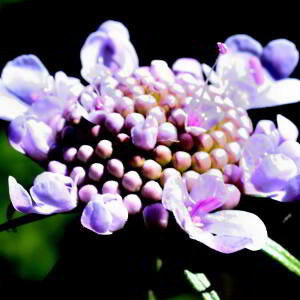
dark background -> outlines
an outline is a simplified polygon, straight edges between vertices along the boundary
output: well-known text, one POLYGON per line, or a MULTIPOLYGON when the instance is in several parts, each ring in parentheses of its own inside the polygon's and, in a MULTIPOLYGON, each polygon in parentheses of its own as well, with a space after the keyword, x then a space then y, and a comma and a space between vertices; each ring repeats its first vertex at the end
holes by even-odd
MULTIPOLYGON (((17 232, 0 233, 0 285, 2 291, 27 295, 49 292, 72 294, 84 293, 88 296, 96 292, 100 299, 106 299, 104 294, 109 293, 108 299, 141 299, 150 287, 155 293, 158 300, 189 292, 190 296, 173 299, 202 299, 191 290, 183 275, 183 269, 205 273, 222 299, 296 299, 299 293, 297 277, 286 270, 261 252, 252 252, 245 250, 233 255, 220 254, 190 240, 170 226, 166 232, 153 234, 143 229, 141 217, 131 218, 124 230, 109 237, 99 237, 80 228, 77 214, 62 220, 65 216, 53 217, 53 221, 36 223, 26 231, 22 229, 17 232), (45 238, 43 231, 48 232, 50 228, 55 228, 45 243, 39 249, 37 241, 45 238), (55 254, 41 271, 39 266, 52 255, 44 250, 51 246, 55 254), (162 258, 163 265, 158 274, 155 269, 155 256, 162 258), (19 249, 18 255, 9 256, 15 246, 19 249), (4 234, 8 235, 5 239, 1 239, 4 234), (34 231, 35 239, 31 240, 34 231), (19 243, 23 239, 28 242, 19 243)), ((241 2, 232 7, 227 3, 194 3, 181 1, 171 3, 146 1, 119 3, 115 1, 52 1, 22 1, 12 4, 0 4, 0 69, 4 68, 5 63, 19 55, 32 53, 39 57, 51 73, 62 70, 69 75, 79 77, 81 67, 79 53, 87 36, 106 20, 111 19, 123 22, 129 30, 132 42, 138 54, 141 65, 147 65, 154 59, 164 59, 171 65, 178 57, 193 57, 212 66, 216 57, 216 42, 223 41, 232 34, 243 33, 249 34, 265 45, 272 39, 281 38, 291 39, 300 50, 300 40, 298 19, 289 6, 282 3, 280 7, 270 6, 263 10, 261 4, 241 2)), ((299 235, 299 203, 283 204, 267 199, 244 197, 239 208, 253 212, 260 216, 267 226, 270 236, 300 258, 299 235)), ((2 147, 7 147, 2 152, 1 184, 3 200, 1 206, 1 220, 5 222, 5 209, 8 205, 7 192, 7 175, 18 174, 27 185, 40 170, 18 154, 14 153, 18 165, 5 161, 8 147, 3 134, 2 147)), ((300 126, 298 115, 300 104, 249 111, 254 124, 260 119, 276 119, 276 114, 281 113, 300 126)), ((291 76, 300 79, 299 65, 291 76)), ((3 133, 6 124, 1 123, 3 133)))

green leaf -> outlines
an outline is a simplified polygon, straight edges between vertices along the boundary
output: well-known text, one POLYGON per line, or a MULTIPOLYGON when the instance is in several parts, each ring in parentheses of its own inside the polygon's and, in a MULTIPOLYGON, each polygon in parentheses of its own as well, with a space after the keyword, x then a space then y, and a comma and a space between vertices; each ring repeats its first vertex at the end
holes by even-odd
POLYGON ((202 292, 206 290, 211 285, 209 281, 206 276, 202 273, 195 274, 187 270, 184 271, 184 272, 187 278, 195 289, 199 292, 202 292))
POLYGON ((269 237, 265 245, 262 249, 262 251, 266 253, 275 260, 277 261, 284 266, 289 270, 299 276, 300 276, 300 261, 279 244, 272 240, 269 237))

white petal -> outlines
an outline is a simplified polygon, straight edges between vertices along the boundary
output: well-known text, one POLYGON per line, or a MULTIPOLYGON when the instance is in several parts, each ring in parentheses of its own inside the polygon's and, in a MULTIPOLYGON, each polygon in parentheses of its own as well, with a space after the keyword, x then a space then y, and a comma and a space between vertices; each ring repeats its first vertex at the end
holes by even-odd
POLYGON ((25 113, 28 110, 29 106, 11 93, 5 88, 1 80, 0 81, 0 119, 8 121, 10 121, 25 113))
POLYGON ((281 139, 286 140, 291 140, 296 141, 298 137, 299 132, 298 129, 294 123, 285 117, 279 114, 277 116, 277 124, 281 139))
POLYGON ((18 97, 23 100, 29 104, 39 99, 44 93, 44 89, 47 87, 47 83, 49 74, 47 70, 37 56, 33 55, 22 55, 7 63, 3 69, 1 76, 3 82, 6 88, 8 89, 18 97))
POLYGON ((202 70, 206 77, 207 79, 209 76, 209 82, 210 82, 215 86, 217 87, 221 87, 222 85, 221 79, 220 78, 214 70, 208 65, 204 63, 202 65, 202 70))

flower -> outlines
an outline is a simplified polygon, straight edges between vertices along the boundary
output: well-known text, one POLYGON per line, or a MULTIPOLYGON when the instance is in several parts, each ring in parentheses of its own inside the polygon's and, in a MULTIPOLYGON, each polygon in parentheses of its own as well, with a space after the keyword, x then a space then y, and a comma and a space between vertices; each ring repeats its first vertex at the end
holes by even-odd
POLYGON ((300 169, 300 145, 296 140, 298 136, 298 130, 294 124, 289 120, 281 115, 277 115, 277 119, 278 129, 272 121, 266 120, 259 121, 253 134, 244 145, 244 149, 240 161, 240 166, 243 171, 243 181, 245 192, 249 194, 268 196, 276 200, 283 201, 291 201, 300 196, 295 193, 295 188, 291 191, 292 186, 294 186, 298 177, 300 169))
MULTIPOLYGON (((2 72, 0 83, 0 97, 1 113, 0 118, 11 122, 8 131, 8 138, 10 143, 17 151, 30 156, 34 159, 40 161, 45 160, 51 146, 55 140, 55 134, 63 126, 64 120, 64 114, 80 93, 83 87, 78 79, 74 78, 69 78, 62 72, 57 72, 54 78, 50 76, 47 70, 39 59, 33 55, 22 55, 7 63, 2 72)), ((75 103, 76 109, 80 108, 79 104, 75 103)), ((73 106, 72 111, 76 112, 73 106)), ((82 108, 80 113, 84 113, 82 108)))
POLYGON ((267 232, 264 224, 256 215, 242 211, 234 210, 223 210, 212 213, 210 212, 220 207, 230 199, 231 194, 229 189, 219 177, 210 175, 203 174, 196 180, 189 194, 183 181, 180 177, 174 176, 168 179, 164 187, 162 199, 163 206, 172 212, 177 222, 182 229, 188 233, 189 237, 202 243, 215 250, 225 253, 230 253, 238 251, 244 248, 251 250, 258 250, 262 248, 267 238, 267 232))
POLYGON ((37 213, 46 215, 56 213, 69 211, 73 209, 77 206, 77 184, 69 177, 50 172, 43 172, 35 178, 33 187, 30 190, 30 195, 14 178, 10 176, 8 181, 9 183, 9 194, 14 208, 19 211, 25 213, 37 213))
POLYGON ((300 80, 287 78, 294 71, 299 59, 299 53, 294 44, 286 39, 279 39, 271 41, 263 48, 260 43, 248 35, 238 34, 228 38, 225 42, 230 52, 224 55, 220 55, 217 60, 216 73, 206 64, 202 65, 204 73, 208 76, 212 84, 221 89, 223 95, 229 97, 236 105, 241 106, 247 109, 265 107, 286 104, 296 102, 300 100, 300 80))
POLYGON ((110 20, 103 23, 96 32, 89 35, 82 48, 80 55, 82 66, 81 74, 84 79, 91 83, 97 78, 102 78, 109 74, 113 73, 118 78, 122 78, 130 76, 134 70, 138 65, 138 58, 135 50, 129 40, 129 33, 126 27, 122 23, 110 20))
POLYGON ((106 235, 123 228, 128 218, 128 213, 127 209, 124 204, 120 195, 107 193, 102 195, 98 194, 93 197, 86 206, 82 213, 81 220, 81 224, 85 227, 89 229, 98 234, 106 235))

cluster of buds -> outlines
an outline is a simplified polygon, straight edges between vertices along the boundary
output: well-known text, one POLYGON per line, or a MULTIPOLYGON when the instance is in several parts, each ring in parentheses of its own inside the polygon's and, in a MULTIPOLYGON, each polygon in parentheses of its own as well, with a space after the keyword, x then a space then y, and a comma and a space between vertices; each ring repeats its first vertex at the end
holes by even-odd
MULTIPOLYGON (((240 161, 253 130, 253 126, 242 101, 231 101, 228 86, 207 84, 216 75, 212 68, 204 81, 201 63, 193 59, 184 58, 177 60, 171 68, 164 61, 156 60, 146 67, 139 67, 136 53, 130 42, 128 30, 119 22, 107 21, 95 32, 89 36, 81 51, 82 75, 89 84, 85 87, 76 79, 59 72, 53 78, 36 56, 22 56, 7 64, 2 73, 1 97, 7 97, 20 110, 16 113, 7 112, 5 119, 12 121, 9 127, 9 140, 13 147, 40 162, 48 170, 36 178, 30 194, 10 176, 9 182, 10 196, 15 208, 22 212, 48 214, 72 210, 80 200, 84 205, 81 221, 83 226, 99 234, 109 234, 122 228, 130 215, 142 213, 147 227, 164 228, 168 225, 169 211, 173 213, 178 223, 191 237, 221 252, 229 253, 245 248, 256 250, 262 247, 267 235, 264 225, 259 218, 249 213, 231 210, 238 205, 244 186, 243 170, 240 161), (25 69, 30 79, 22 77, 25 69)), ((231 49, 222 43, 218 43, 220 56, 231 55, 231 49)), ((251 78, 254 68, 252 63, 249 68, 251 78)), ((262 83, 255 79, 258 86, 262 83)))

